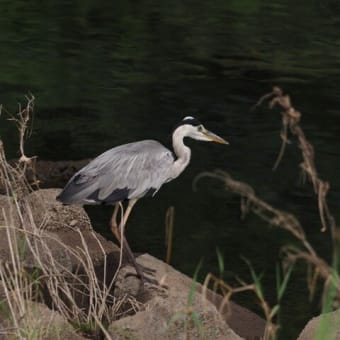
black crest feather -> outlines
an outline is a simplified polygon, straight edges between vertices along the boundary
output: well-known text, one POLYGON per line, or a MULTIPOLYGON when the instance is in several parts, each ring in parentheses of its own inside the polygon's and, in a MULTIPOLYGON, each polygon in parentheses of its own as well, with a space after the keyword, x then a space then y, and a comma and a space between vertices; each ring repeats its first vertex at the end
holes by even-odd
POLYGON ((188 125, 197 126, 202 125, 200 121, 193 117, 189 116, 187 116, 174 127, 174 131, 175 130, 180 126, 184 125, 188 125))

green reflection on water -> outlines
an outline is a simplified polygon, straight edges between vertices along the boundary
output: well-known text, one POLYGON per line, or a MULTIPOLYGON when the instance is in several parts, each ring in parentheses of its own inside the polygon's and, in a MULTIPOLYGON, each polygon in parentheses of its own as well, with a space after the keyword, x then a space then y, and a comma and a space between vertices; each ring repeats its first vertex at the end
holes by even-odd
MULTIPOLYGON (((277 173, 270 172, 279 147, 279 115, 266 112, 250 112, 249 108, 274 84, 278 84, 291 93, 295 104, 303 113, 303 126, 316 149, 318 169, 332 183, 331 206, 337 208, 339 199, 339 106, 340 9, 337 1, 237 1, 185 1, 177 2, 155 1, 11 1, 1 1, 0 34, 0 102, 13 113, 17 104, 29 90, 37 97, 33 134, 27 145, 29 152, 45 159, 78 159, 91 157, 117 144, 145 138, 159 139, 169 146, 172 126, 186 114, 197 115, 209 128, 226 137, 232 144, 227 148, 189 142, 193 152, 192 164, 178 180, 165 186, 154 199, 146 199, 138 203, 128 226, 128 236, 134 249, 163 257, 164 215, 167 207, 172 205, 176 207, 174 265, 189 274, 193 273, 200 258, 205 257, 203 272, 218 270, 215 251, 217 246, 224 251, 228 278, 231 272, 247 275, 238 255, 243 255, 253 260, 255 269, 267 271, 269 296, 273 294, 270 287, 281 244, 290 241, 289 237, 268 229, 261 222, 250 216, 244 223, 239 220, 238 200, 206 185, 194 194, 191 189, 191 179, 201 171, 220 167, 232 172, 236 177, 253 185, 262 197, 276 206, 291 211, 299 216, 319 248, 327 255, 328 241, 320 234, 315 202, 298 182, 299 154, 290 147, 277 173)), ((288 292, 285 319, 292 327, 282 327, 281 339, 294 338, 304 322, 316 309, 305 301, 297 304, 305 285, 301 273, 297 284, 288 292), (297 320, 291 320, 290 315, 299 316, 297 320)), ((16 131, 6 122, 3 114, 0 129, 10 157, 16 156, 16 131)), ((98 207, 89 210, 98 229, 105 230, 110 211, 98 207)))

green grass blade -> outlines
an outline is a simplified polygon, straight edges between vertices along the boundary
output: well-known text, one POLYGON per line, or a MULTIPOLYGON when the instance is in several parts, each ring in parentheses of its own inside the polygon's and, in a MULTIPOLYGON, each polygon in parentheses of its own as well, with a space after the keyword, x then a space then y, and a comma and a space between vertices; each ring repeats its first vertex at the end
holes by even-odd
POLYGON ((290 265, 288 269, 283 278, 283 280, 281 284, 280 283, 276 283, 278 284, 278 293, 277 291, 278 297, 277 296, 279 302, 280 301, 287 287, 287 285, 291 276, 292 271, 294 266, 294 262, 292 265, 290 265))
POLYGON ((216 251, 217 256, 219 271, 220 277, 222 277, 224 273, 225 268, 224 265, 224 259, 222 254, 219 248, 217 246, 216 251))
POLYGON ((264 300, 264 297, 262 289, 261 279, 263 275, 263 273, 262 273, 259 275, 257 275, 250 262, 250 261, 243 257, 241 258, 244 260, 248 267, 250 271, 252 278, 253 281, 255 285, 255 291, 258 297, 262 300, 264 300))
POLYGON ((194 294, 196 290, 197 283, 197 279, 199 271, 200 270, 202 266, 203 261, 202 258, 197 266, 193 276, 189 291, 188 296, 187 302, 189 306, 192 305, 193 301, 194 294))
POLYGON ((280 305, 278 304, 274 306, 271 311, 269 316, 271 320, 276 314, 277 314, 280 308, 280 305))
POLYGON ((200 335, 200 339, 204 339, 204 334, 201 320, 200 320, 199 316, 196 312, 192 312, 191 315, 192 318, 194 322, 195 326, 198 330, 200 335))

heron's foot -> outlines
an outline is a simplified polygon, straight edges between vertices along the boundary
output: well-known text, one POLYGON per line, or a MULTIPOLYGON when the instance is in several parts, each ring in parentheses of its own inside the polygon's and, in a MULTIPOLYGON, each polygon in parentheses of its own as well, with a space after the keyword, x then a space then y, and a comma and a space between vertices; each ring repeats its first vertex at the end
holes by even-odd
POLYGON ((165 295, 168 289, 168 287, 157 280, 153 276, 155 270, 147 268, 138 264, 137 263, 137 268, 132 264, 129 263, 121 268, 117 278, 115 284, 117 291, 117 295, 126 294, 137 297, 145 296, 146 300, 149 294, 153 291, 161 295, 165 295))
POLYGON ((154 269, 146 266, 144 266, 139 263, 137 263, 138 268, 139 266, 139 271, 143 274, 143 278, 141 279, 144 283, 144 287, 145 285, 149 288, 153 286, 153 287, 157 287, 161 289, 168 289, 168 286, 158 280, 154 278, 156 276, 156 272, 158 272, 154 269), (144 275, 147 274, 148 276, 144 275))
POLYGON ((145 276, 143 273, 143 277, 140 277, 138 274, 130 272, 127 272, 125 276, 125 277, 129 277, 134 276, 139 279, 141 283, 144 287, 148 287, 152 285, 152 286, 156 286, 164 288, 169 288, 165 285, 160 283, 160 282, 153 278, 148 276, 145 276))
POLYGON ((120 269, 117 277, 115 283, 115 291, 114 295, 117 297, 122 296, 131 296, 137 298, 143 293, 145 284, 133 271, 135 270, 129 266, 128 267, 124 267, 120 269))
POLYGON ((139 263, 137 263, 136 259, 132 253, 130 254, 127 252, 127 258, 129 264, 135 268, 135 270, 136 274, 131 272, 127 272, 126 275, 129 276, 134 275, 140 279, 142 286, 143 287, 144 287, 146 283, 157 285, 159 285, 158 281, 152 278, 152 276, 155 276, 156 270, 153 269, 142 265, 139 263))
POLYGON ((168 287, 155 279, 151 277, 147 276, 144 275, 143 279, 142 279, 135 273, 131 272, 127 272, 124 277, 126 281, 127 282, 131 282, 131 280, 133 280, 138 281, 140 285, 139 286, 138 295, 143 301, 143 299, 147 300, 151 293, 153 296, 152 292, 153 292, 163 297, 167 297, 168 287))
POLYGON ((158 293, 156 294, 165 298, 168 297, 168 293, 169 287, 155 280, 151 281, 153 282, 147 282, 145 286, 148 291, 151 292, 155 292, 158 293))

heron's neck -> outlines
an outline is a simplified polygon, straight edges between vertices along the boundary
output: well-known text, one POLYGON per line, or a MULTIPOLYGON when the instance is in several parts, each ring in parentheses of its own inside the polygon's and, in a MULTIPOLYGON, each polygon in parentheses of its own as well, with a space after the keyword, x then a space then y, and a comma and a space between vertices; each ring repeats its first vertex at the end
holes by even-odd
POLYGON ((185 136, 181 130, 182 129, 179 129, 174 132, 172 137, 173 147, 175 153, 177 157, 177 158, 173 164, 172 171, 172 177, 175 178, 181 173, 182 173, 189 163, 190 161, 191 156, 191 152, 190 148, 185 145, 183 141, 183 139, 185 136))

